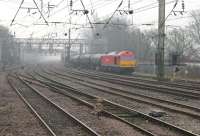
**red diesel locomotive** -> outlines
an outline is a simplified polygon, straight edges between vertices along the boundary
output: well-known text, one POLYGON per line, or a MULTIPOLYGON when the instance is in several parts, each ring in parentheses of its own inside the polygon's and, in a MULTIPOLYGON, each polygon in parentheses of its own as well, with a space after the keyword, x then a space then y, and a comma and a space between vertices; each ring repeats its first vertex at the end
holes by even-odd
POLYGON ((126 72, 130 73, 133 72, 137 64, 136 58, 135 57, 135 53, 131 51, 126 50, 124 51, 117 52, 113 52, 106 54, 89 54, 72 56, 71 59, 71 63, 73 66, 80 67, 95 69, 99 69, 104 71, 119 72, 126 72))

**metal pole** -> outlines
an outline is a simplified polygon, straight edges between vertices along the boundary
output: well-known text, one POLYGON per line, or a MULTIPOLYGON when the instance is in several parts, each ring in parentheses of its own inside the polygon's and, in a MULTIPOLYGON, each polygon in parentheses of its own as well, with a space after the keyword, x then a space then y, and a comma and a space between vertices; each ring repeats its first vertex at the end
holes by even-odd
MULTIPOLYGON (((43 0, 39 0, 41 1, 41 12, 43 15, 43 0)), ((40 19, 42 17, 40 14, 40 19)))
POLYGON ((79 55, 82 56, 83 52, 83 44, 80 43, 80 47, 79 45, 80 49, 79 47, 80 51, 79 49, 79 55))
POLYGON ((43 13, 43 0, 41 0, 41 13, 43 13))
POLYGON ((24 64, 25 59, 24 61, 25 52, 24 47, 25 49, 25 45, 22 45, 21 51, 22 49, 21 53, 22 51, 22 64, 24 64))
POLYGON ((68 40, 67 53, 67 60, 69 63, 70 59, 70 55, 71 43, 71 29, 69 28, 68 36, 68 40))
POLYGON ((164 69, 164 50, 165 34, 165 0, 158 0, 159 2, 159 17, 158 32, 158 43, 157 54, 158 52, 157 58, 158 56, 157 61, 158 59, 157 70, 158 70, 157 72, 157 76, 158 80, 160 80, 164 79, 164 74, 165 76, 164 69))
POLYGON ((64 53, 63 58, 64 56, 63 60, 64 58, 64 66, 66 63, 66 44, 64 44, 64 53))

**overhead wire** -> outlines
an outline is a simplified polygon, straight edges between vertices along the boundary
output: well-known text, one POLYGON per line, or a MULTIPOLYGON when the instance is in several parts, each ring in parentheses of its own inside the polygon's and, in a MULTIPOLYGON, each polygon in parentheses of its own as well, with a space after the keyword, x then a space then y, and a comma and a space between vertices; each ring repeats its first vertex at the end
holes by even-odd
MULTIPOLYGON (((184 19, 193 18, 195 16, 189 15, 185 16, 183 16, 174 18, 170 18, 165 21, 168 22, 176 20, 180 20, 184 19)), ((156 21, 150 21, 152 22, 148 22, 148 24, 151 24, 154 25, 159 23, 156 21)), ((198 17, 200 17, 200 15, 195 15, 198 17)), ((190 10, 187 12, 192 11, 194 10, 190 10)))
POLYGON ((167 16, 164 20, 163 19, 160 25, 159 23, 159 28, 161 28, 165 23, 168 18, 176 7, 178 3, 178 0, 176 0, 173 7, 167 16))
MULTIPOLYGON (((93 4, 93 8, 95 8, 100 5, 105 4, 106 1, 103 1, 97 0, 92 2, 93 4)), ((91 3, 89 3, 84 6, 86 6, 91 8, 91 3)), ((91 1, 92 1, 93 0, 91 0, 91 1)))
MULTIPOLYGON (((58 11, 55 12, 50 15, 52 16, 60 12, 66 8, 67 8, 67 6, 63 8, 58 10, 58 11)), ((58 7, 64 0, 62 0, 54 7, 58 7)), ((113 1, 112 0, 112 2, 113 2, 113 1)))
MULTIPOLYGON (((105 3, 105 1, 100 1, 99 0, 91 2, 94 4, 92 6, 95 8, 97 6, 105 3)), ((90 3, 85 6, 91 6, 91 3, 90 3)), ((91 0, 91 1, 92 1, 93 0, 91 0)))
MULTIPOLYGON (((149 6, 146 7, 143 6, 143 8, 142 7, 139 7, 140 9, 137 8, 137 9, 136 8, 134 13, 139 13, 150 10, 150 9, 157 8, 159 6, 154 4, 154 5, 151 5, 149 4, 149 6)), ((168 2, 166 4, 171 4, 172 3, 172 1, 168 2)), ((93 6, 96 5, 96 6, 101 6, 101 5, 96 5, 95 3, 93 6)), ((139 3, 141 2, 139 0, 137 1, 139 3)), ((182 18, 186 18, 186 17, 181 17, 181 20, 182 18)), ((59 10, 60 13, 62 10, 59 10)), ((65 8, 62 9, 64 9, 67 8, 67 6, 65 8)), ((54 12, 53 15, 55 15, 54 12)), ((172 19, 169 19, 169 20, 172 20, 172 19)), ((113 1, 111 3, 113 3, 113 1)), ((173 0, 174 3, 174 0, 173 0)), ((133 4, 133 3, 130 3, 133 4)), ((93 8, 96 9, 93 7, 93 8)), ((56 13, 56 14, 58 14, 56 13)), ((142 0, 141 0, 142 1, 142 0)), ((57 12, 57 11, 56 11, 57 12)), ((174 19, 175 20, 175 19, 174 19)))
MULTIPOLYGON (((156 8, 158 8, 158 5, 155 5, 151 7, 147 7, 141 10, 137 10, 139 11, 132 9, 134 10, 134 14, 143 12, 156 8)), ((167 5, 174 3, 174 0, 166 2, 166 6, 167 5)))
POLYGON ((110 2, 106 3, 96 6, 95 9, 99 9, 112 4, 117 1, 108 1, 110 2))
POLYGON ((131 5, 136 4, 143 2, 145 0, 138 0, 132 3, 129 4, 133 4, 131 5))
POLYGON ((59 4, 61 4, 66 0, 60 0, 62 1, 58 2, 58 4, 57 4, 52 8, 55 9, 61 5, 59 4))
POLYGON ((14 22, 17 15, 21 7, 24 2, 24 0, 22 0, 18 9, 17 10, 16 15, 15 13, 14 17, 11 22, 10 26, 12 26, 13 22, 14 22))
POLYGON ((53 12, 48 16, 51 17, 56 14, 62 11, 68 7, 69 6, 66 6, 62 8, 57 10, 58 11, 53 12))
POLYGON ((123 2, 123 0, 122 0, 116 9, 110 17, 106 23, 103 28, 105 29, 108 24, 109 23, 116 12, 121 6, 123 2))
MULTIPOLYGON (((91 27, 93 28, 93 26, 89 17, 87 13, 86 16, 89 22, 91 27)), ((82 0, 80 0, 84 10, 86 10, 85 6, 82 0)))
POLYGON ((48 22, 45 18, 43 14, 40 10, 35 0, 32 1, 36 4, 35 5, 37 8, 40 14, 44 21, 45 21, 46 25, 48 25, 48 22))
POLYGON ((94 9, 92 0, 90 0, 90 3, 92 11, 94 12, 94 9))

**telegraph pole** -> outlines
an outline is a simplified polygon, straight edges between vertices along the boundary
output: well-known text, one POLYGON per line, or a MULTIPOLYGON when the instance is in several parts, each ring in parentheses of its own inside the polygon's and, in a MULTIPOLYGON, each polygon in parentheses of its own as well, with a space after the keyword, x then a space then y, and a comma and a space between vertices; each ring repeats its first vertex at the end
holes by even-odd
POLYGON ((159 4, 159 17, 158 32, 158 43, 156 59, 157 63, 157 76, 158 80, 160 80, 164 79, 165 72, 164 69, 164 53, 165 31, 165 0, 158 0, 159 4))

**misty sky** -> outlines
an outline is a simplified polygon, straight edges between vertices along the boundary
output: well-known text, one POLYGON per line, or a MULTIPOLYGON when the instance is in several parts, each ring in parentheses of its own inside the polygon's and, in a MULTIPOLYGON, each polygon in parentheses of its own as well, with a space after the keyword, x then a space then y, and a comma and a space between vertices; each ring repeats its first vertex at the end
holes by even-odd
MULTIPOLYGON (((10 24, 20 4, 21 0, 0 0, 0 25, 8 26, 13 34, 15 32, 17 37, 30 37, 31 35, 34 37, 46 37, 50 36, 55 38, 59 38, 64 37, 64 33, 68 32, 69 24, 69 0, 44 0, 44 8, 43 12, 45 19, 49 22, 63 22, 65 23, 54 25, 56 24, 49 24, 49 26, 44 25, 44 21, 40 16, 39 12, 35 9, 29 11, 26 9, 21 9, 11 27, 10 24), (57 6, 51 9, 50 10, 49 18, 48 16, 47 7, 49 1, 51 5, 55 5, 57 6)), ((143 29, 156 28, 157 24, 158 8, 157 9, 158 1, 156 0, 130 0, 131 5, 130 8, 134 10, 134 15, 120 15, 118 11, 115 15, 115 17, 123 18, 128 20, 129 24, 133 24, 138 27, 143 29), (144 26, 141 24, 148 24, 153 24, 153 26, 144 26)), ((88 9, 90 14, 88 14, 91 22, 94 22, 94 18, 98 17, 102 20, 110 17, 117 7, 122 0, 82 0, 87 10, 88 9)), ((191 19, 190 14, 191 11, 199 9, 200 5, 200 0, 185 0, 185 11, 184 15, 177 14, 177 16, 171 15, 168 19, 166 24, 171 25, 183 27, 183 26, 188 24, 191 19)), ((82 30, 91 28, 83 28, 89 26, 86 16, 80 14, 76 15, 74 12, 71 16, 73 25, 71 25, 73 37, 81 36, 82 30)), ((168 15, 170 10, 174 7, 175 0, 166 0, 166 15, 168 15)), ((78 10, 83 9, 80 0, 73 0, 73 9, 78 10)), ((35 6, 32 0, 24 0, 22 7, 35 7, 35 6)), ((123 0, 123 3, 119 9, 122 10, 128 10, 128 0, 123 0)), ((181 10, 181 0, 179 0, 178 4, 175 10, 181 10)), ((36 1, 40 8, 40 0, 36 0, 36 1)))

